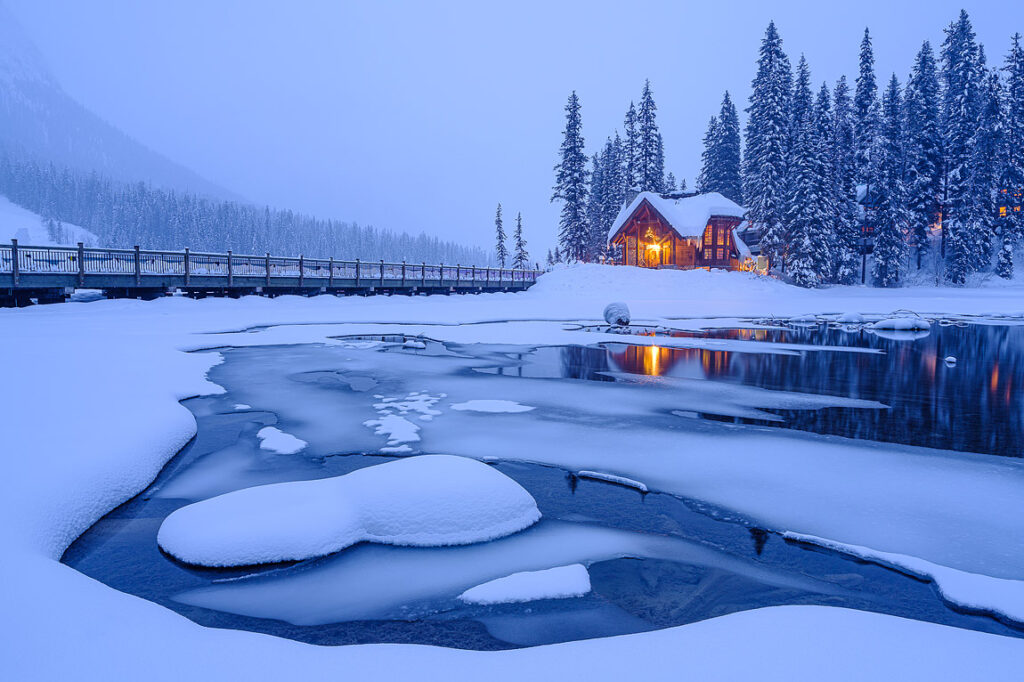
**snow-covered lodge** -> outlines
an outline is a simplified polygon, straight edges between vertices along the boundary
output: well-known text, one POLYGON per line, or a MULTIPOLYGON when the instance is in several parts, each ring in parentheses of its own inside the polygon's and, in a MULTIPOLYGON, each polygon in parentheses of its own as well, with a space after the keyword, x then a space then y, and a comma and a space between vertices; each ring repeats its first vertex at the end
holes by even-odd
POLYGON ((753 255, 738 233, 743 229, 745 209, 718 193, 693 194, 683 193, 660 194, 652 192, 641 192, 619 212, 610 230, 610 242, 618 264, 646 267, 754 269, 757 265, 753 255))

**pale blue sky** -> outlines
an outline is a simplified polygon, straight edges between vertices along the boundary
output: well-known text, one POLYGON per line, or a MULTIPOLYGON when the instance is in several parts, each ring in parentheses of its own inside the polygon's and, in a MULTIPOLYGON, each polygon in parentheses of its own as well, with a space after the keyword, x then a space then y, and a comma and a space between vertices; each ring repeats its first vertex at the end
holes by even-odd
POLYGON ((865 0, 857 2, 555 2, 473 3, 183 0, 156 3, 127 0, 5 0, 67 91, 88 107, 148 145, 251 200, 337 218, 490 245, 494 204, 503 201, 506 217, 522 210, 528 239, 537 257, 554 244, 559 209, 548 202, 568 91, 576 89, 583 103, 584 133, 591 153, 620 123, 630 100, 638 98, 645 78, 653 82, 669 169, 692 185, 698 168, 703 130, 727 88, 742 105, 748 93, 761 36, 774 17, 793 63, 805 53, 815 82, 856 76, 858 47, 865 24, 873 31, 880 83, 895 69, 902 82, 923 39, 941 44, 942 30, 965 6, 992 60, 1001 62, 1013 31, 1024 31, 1024 14, 1015 0, 976 2, 865 0))

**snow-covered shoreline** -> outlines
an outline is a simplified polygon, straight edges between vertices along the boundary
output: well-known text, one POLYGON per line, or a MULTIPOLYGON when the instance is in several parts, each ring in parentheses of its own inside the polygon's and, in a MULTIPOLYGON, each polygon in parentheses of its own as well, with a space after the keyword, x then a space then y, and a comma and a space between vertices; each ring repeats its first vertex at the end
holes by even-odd
MULTIPOLYGON (((0 311, 0 349, 12 362, 0 404, 8 428, 4 440, 8 466, 0 500, 7 521, 0 527, 6 558, 0 565, 6 622, 0 668, 9 679, 53 679, 74 673, 98 679, 116 679, 145 667, 153 679, 189 676, 205 679, 245 674, 256 679, 343 669, 357 677, 416 669, 427 679, 554 677, 559 669, 604 679, 630 674, 636 658, 655 657, 679 673, 718 677, 794 678, 787 652, 800 650, 800 664, 813 678, 860 679, 870 676, 978 677, 1015 679, 1024 642, 885 616, 817 607, 765 608, 661 632, 494 654, 391 645, 323 649, 255 634, 204 629, 158 605, 114 591, 56 562, 66 547, 97 519, 144 488, 195 432, 194 417, 177 401, 222 390, 204 377, 218 355, 182 351, 236 344, 315 341, 344 321, 350 330, 442 325, 448 339, 461 342, 579 343, 555 321, 597 321, 609 300, 626 300, 636 320, 665 321, 671 318, 792 316, 817 312, 886 314, 899 309, 938 314, 1021 313, 1024 309, 1024 287, 881 290, 855 287, 807 291, 748 275, 699 272, 654 272, 587 266, 548 274, 529 292, 466 297, 392 298, 166 299, 154 302, 110 301, 0 311), (153 671, 152 661, 165 658, 173 650, 178 666, 153 671), (467 324, 501 320, 548 320, 508 326, 467 324), (281 324, 260 334, 220 333, 281 324), (752 653, 745 657, 727 655, 739 642, 752 653), (836 667, 835 660, 855 660, 848 668, 836 667)), ((1010 464, 983 457, 956 466, 978 477, 1015 470, 1010 464)), ((921 471, 932 477, 944 463, 940 456, 921 471)), ((665 478, 641 472, 635 477, 655 486, 665 478)), ((703 489, 710 494, 718 483, 711 477, 703 489)), ((741 466, 727 475, 743 476, 741 466)))

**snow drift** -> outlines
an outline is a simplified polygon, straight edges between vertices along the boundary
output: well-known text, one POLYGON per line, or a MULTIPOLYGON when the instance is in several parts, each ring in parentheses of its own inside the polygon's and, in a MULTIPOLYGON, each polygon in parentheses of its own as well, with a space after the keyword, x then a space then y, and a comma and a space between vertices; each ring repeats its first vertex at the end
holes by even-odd
POLYGON ((531 495, 511 479, 477 460, 445 455, 431 455, 400 460, 362 469, 340 477, 260 486, 236 491, 183 507, 165 518, 157 536, 160 547, 185 563, 215 567, 250 565, 303 559, 326 555, 363 541, 397 545, 426 546, 462 545, 490 540, 520 531, 538 521, 541 515, 531 495))

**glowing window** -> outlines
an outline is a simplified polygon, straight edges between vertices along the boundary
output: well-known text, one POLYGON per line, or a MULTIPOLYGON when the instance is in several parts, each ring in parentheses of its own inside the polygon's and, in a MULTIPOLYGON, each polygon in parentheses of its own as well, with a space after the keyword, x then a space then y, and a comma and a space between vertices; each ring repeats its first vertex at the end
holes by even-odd
POLYGON ((724 256, 724 249, 720 248, 719 247, 716 251, 716 259, 719 260, 723 260, 724 256))
POLYGON ((712 230, 709 226, 706 230, 704 234, 704 245, 712 245, 712 230))
POLYGON ((725 242, 725 230, 720 228, 719 228, 717 232, 717 244, 720 246, 724 246, 725 242))
POLYGON ((1000 217, 1005 217, 1007 214, 1007 207, 1005 206, 1000 206, 999 209, 999 213, 1000 217))
POLYGON ((703 256, 705 260, 711 260, 712 256, 712 249, 708 248, 705 248, 703 253, 704 255, 703 256))

